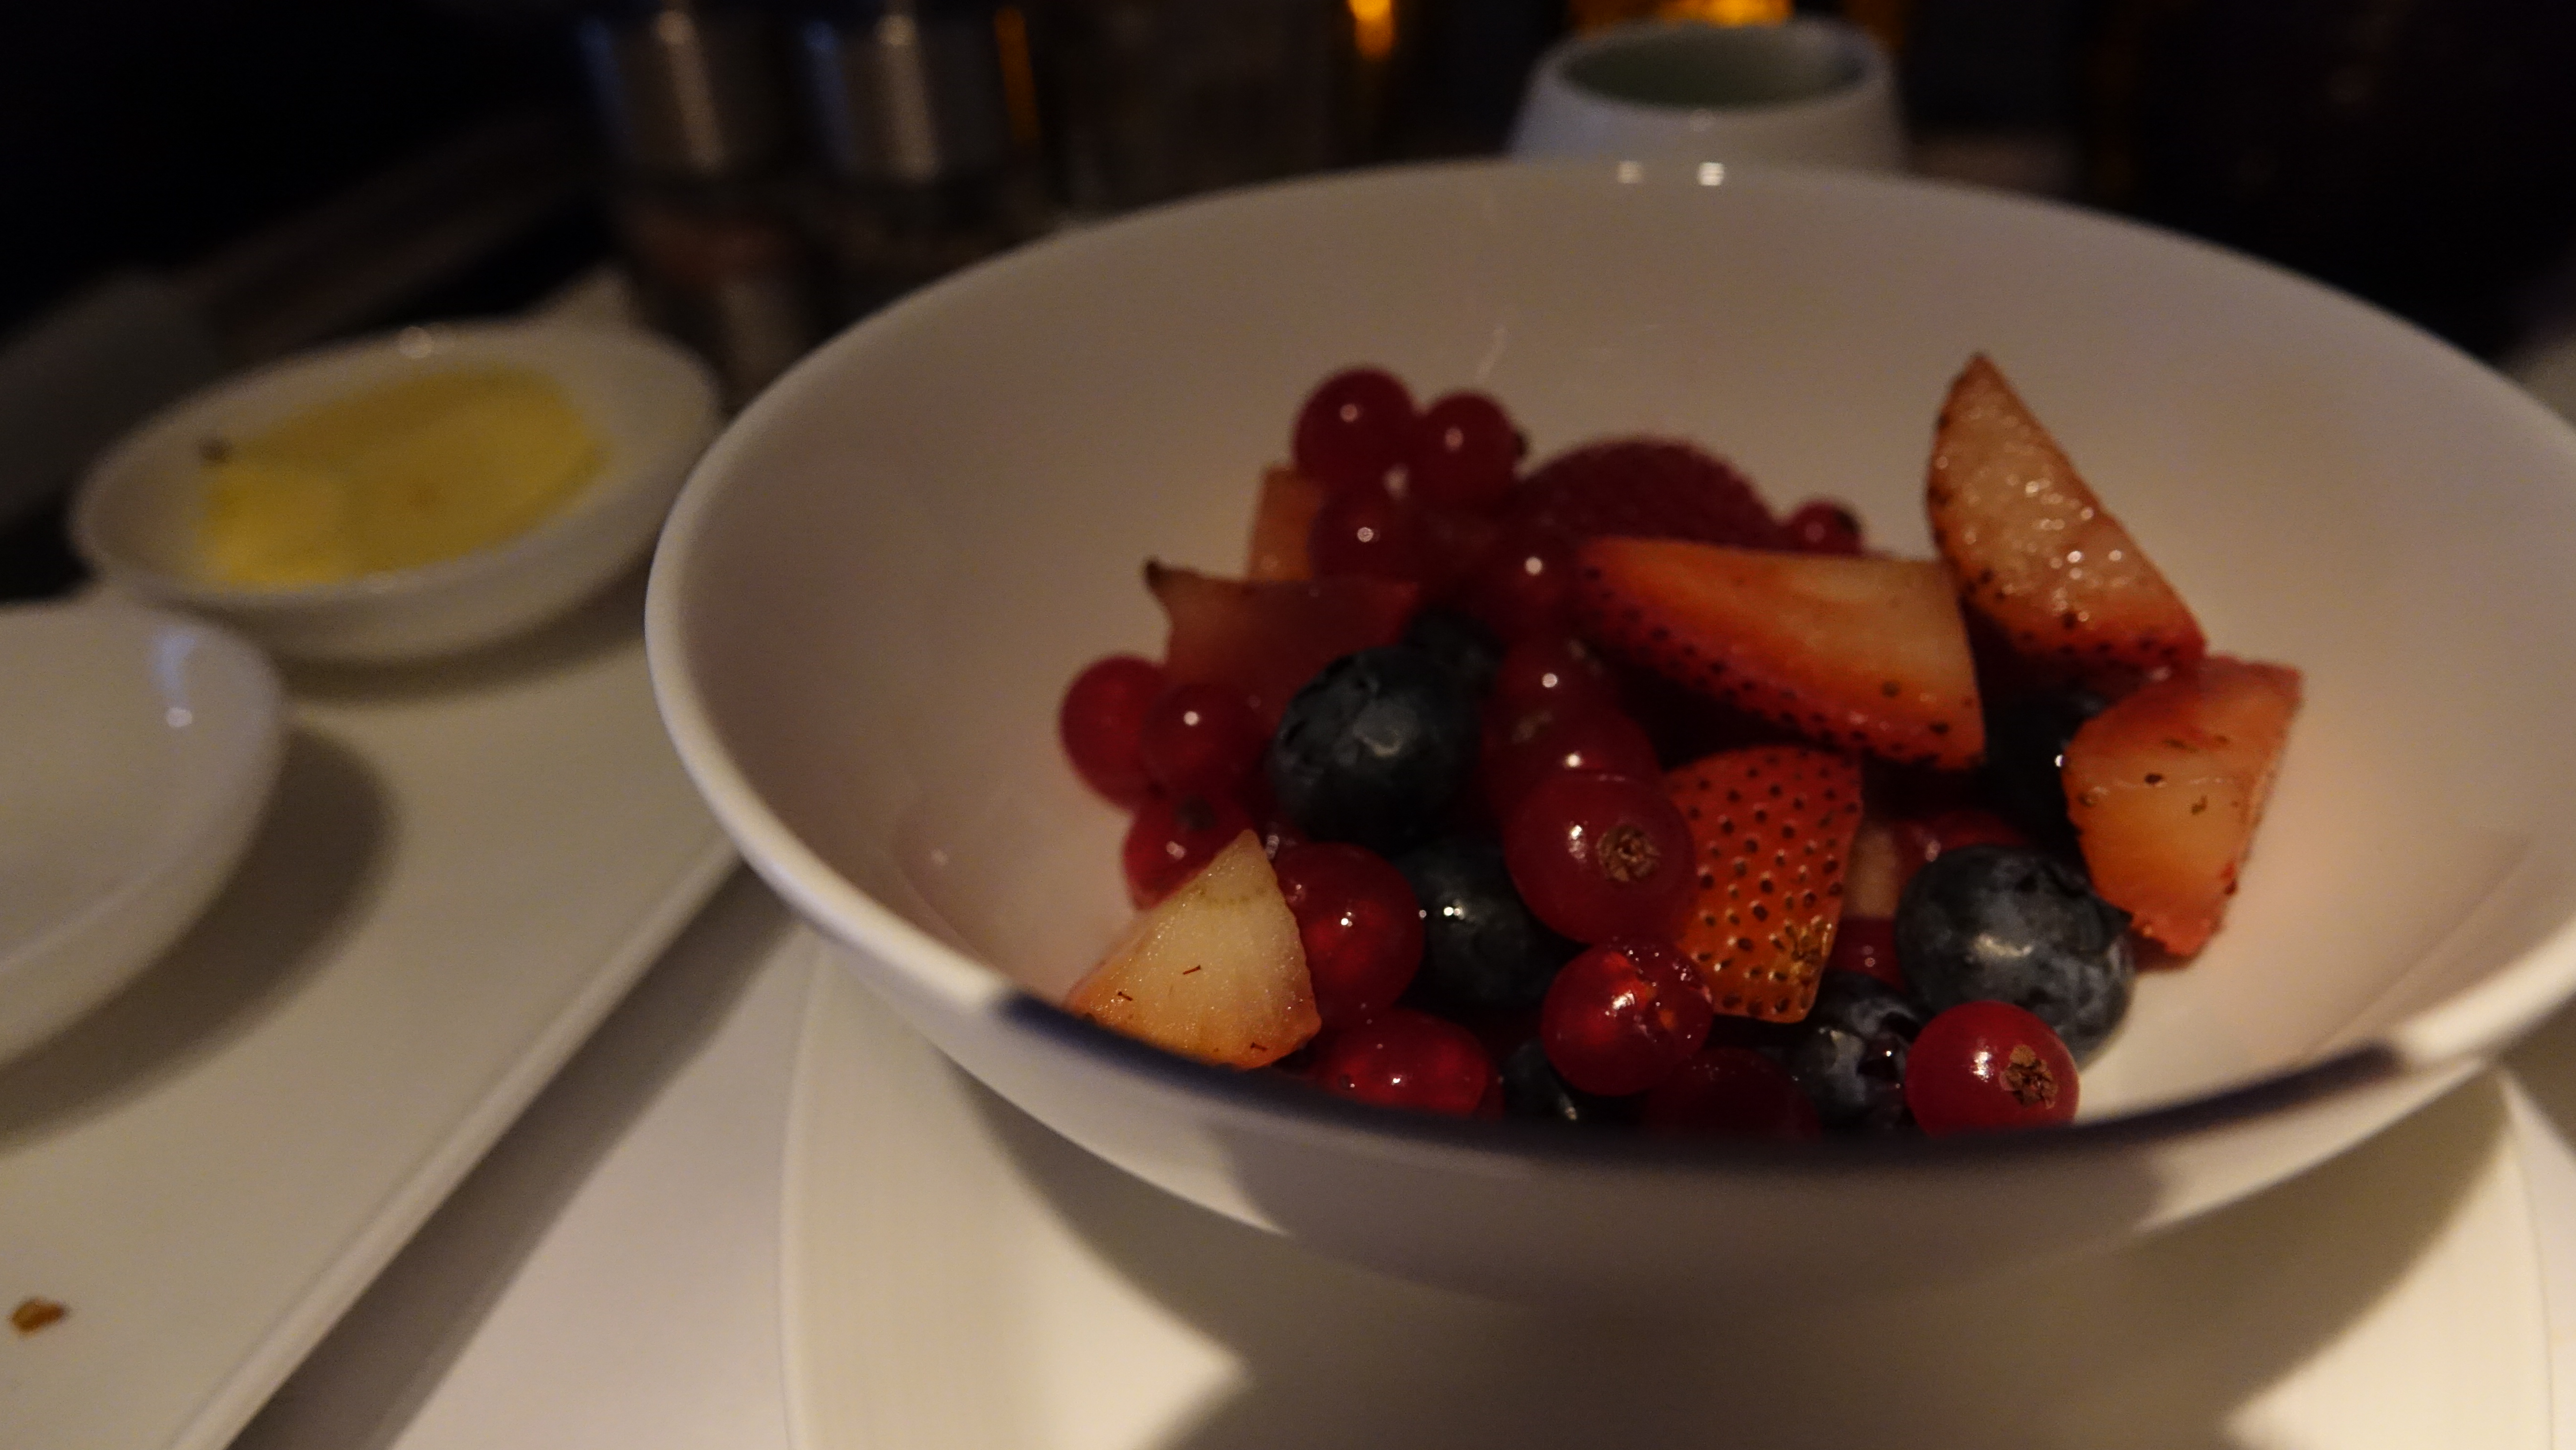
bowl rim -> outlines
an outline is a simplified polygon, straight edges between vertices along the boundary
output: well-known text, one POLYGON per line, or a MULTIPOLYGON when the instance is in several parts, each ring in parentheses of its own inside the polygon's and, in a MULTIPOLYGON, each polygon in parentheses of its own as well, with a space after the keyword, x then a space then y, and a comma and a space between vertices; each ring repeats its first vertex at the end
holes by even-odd
MULTIPOLYGON (((1400 189, 1428 179, 1584 178, 1616 188, 1704 186, 1694 165, 1584 159, 1434 161, 1299 178, 1165 203, 1029 244, 946 277, 855 323, 798 362, 743 409, 694 465, 656 545, 646 597, 646 654, 656 701, 684 767, 747 862, 810 923, 970 1016, 997 1016, 1110 1067, 1268 1121, 1431 1145, 1459 1154, 1685 1170, 1713 1164, 1824 1173, 2074 1154, 2195 1136, 2408 1077, 2467 1072, 2576 993, 2576 915, 2562 922, 2486 978, 2338 1051, 2181 1099, 2035 1131, 1950 1136, 1836 1135, 1795 1145, 1567 1130, 1549 1123, 1458 1119, 1362 1104, 1279 1078, 1198 1063, 1077 1018, 907 919, 842 876, 770 809, 727 749, 689 660, 687 603, 681 587, 735 460, 769 421, 818 395, 834 359, 973 289, 1070 248, 1113 245, 1132 231, 1222 208, 1265 206, 1306 191, 1400 189)), ((2285 267, 2161 227, 2067 203, 1916 177, 1761 164, 1726 168, 1728 185, 1777 192, 1816 190, 1909 194, 2006 213, 2033 213, 2196 252, 2399 330, 2508 391, 2508 402, 2564 436, 2571 424, 2450 343, 2391 313, 2285 267)))
POLYGON ((1626 21, 1565 39, 1541 58, 1530 85, 1561 92, 1565 102, 1629 120, 1663 124, 1705 113, 1746 120, 1794 119, 1811 114, 1867 107, 1892 81, 1893 69, 1884 51, 1864 30, 1846 21, 1819 15, 1795 15, 1786 20, 1761 27, 1719 26, 1706 21, 1649 19, 1626 21), (1739 103, 1651 102, 1600 90, 1575 76, 1576 69, 1611 56, 1674 39, 1711 44, 1747 39, 1792 38, 1830 46, 1836 59, 1849 63, 1849 71, 1835 85, 1815 93, 1773 100, 1739 103))
POLYGON ((716 380, 704 362, 678 344, 637 328, 573 320, 540 318, 520 321, 444 321, 416 324, 288 355, 225 378, 172 402, 129 430, 85 471, 73 490, 68 530, 76 552, 99 574, 176 605, 244 617, 326 610, 457 588, 523 568, 588 530, 612 503, 645 490, 678 488, 688 475, 683 462, 721 421, 716 380), (429 365, 460 353, 541 373, 558 383, 576 371, 607 379, 620 391, 664 394, 657 434, 631 456, 614 455, 555 512, 519 533, 448 559, 336 581, 272 589, 189 578, 134 557, 115 546, 103 518, 109 500, 148 483, 137 475, 144 457, 179 432, 200 430, 281 390, 309 390, 316 404, 355 389, 315 383, 337 369, 389 357, 429 365), (569 345, 580 361, 575 367, 552 355, 555 345, 569 345))
MULTIPOLYGON (((183 803, 184 809, 158 818, 171 823, 110 887, 38 934, 0 951, 0 985, 156 890, 243 812, 260 813, 272 791, 285 734, 285 692, 281 677, 269 656, 238 634, 210 621, 108 596, 0 610, 0 649, 20 630, 75 631, 95 636, 111 631, 121 636, 118 653, 174 634, 188 637, 220 669, 248 687, 248 710, 239 717, 244 747, 224 754, 212 769, 223 789, 183 803)), ((125 670, 132 661, 119 657, 115 668, 125 670)), ((228 873, 220 873, 214 884, 218 891, 228 873)))

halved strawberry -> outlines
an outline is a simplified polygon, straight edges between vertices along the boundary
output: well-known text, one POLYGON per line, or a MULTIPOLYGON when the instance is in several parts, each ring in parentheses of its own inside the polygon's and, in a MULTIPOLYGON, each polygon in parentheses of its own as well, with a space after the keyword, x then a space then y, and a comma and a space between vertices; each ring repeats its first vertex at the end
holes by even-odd
POLYGON ((1789 535, 1771 515, 1751 483, 1731 466, 1688 443, 1654 438, 1621 438, 1587 444, 1553 458, 1533 472, 1514 493, 1506 511, 1507 524, 1578 540, 1608 535, 1673 538, 1757 548, 1789 548, 1789 535))
POLYGON ((1163 664, 1175 683, 1219 683, 1243 691, 1266 727, 1275 724, 1288 699, 1331 660, 1360 649, 1395 643, 1401 638, 1420 591, 1416 584, 1354 577, 1264 583, 1223 579, 1149 561, 1145 567, 1146 584, 1166 611, 1170 625, 1163 664))
POLYGON ((1848 757, 1801 747, 1775 745, 1724 752, 1678 768, 1665 776, 1666 789, 1690 825, 1698 871, 1693 910, 1677 944, 1700 969, 1717 1011, 1775 1021, 1800 1021, 1810 1009, 1843 912, 1845 863, 1861 818, 1859 764, 1848 757))
POLYGON ((1971 767, 1983 753, 1983 727, 1972 662, 1955 595, 1945 570, 1938 562, 1745 550, 1682 541, 1604 538, 1580 546, 1573 590, 1574 612, 1585 634, 1611 652, 1676 682, 1827 745, 1950 770, 1971 767))
POLYGON ((2212 655, 2135 691, 2081 725, 2063 753, 2062 778, 2072 820, 2097 894, 2133 914, 2136 929, 2178 955, 2199 951, 2220 923, 2269 793, 2302 691, 2300 674, 2285 667, 2212 655))
POLYGON ((1321 1028, 1299 930, 1257 836, 1248 830, 1219 852, 1200 873, 1138 919, 1106 956, 1066 997, 1066 1009, 1120 1032, 1202 1061, 1246 1068, 1268 1065, 1311 1039, 1321 1028))
POLYGON ((1321 484, 1287 467, 1275 466, 1266 471, 1258 494, 1247 556, 1246 578, 1255 582, 1296 581, 1312 577, 1307 541, 1315 518, 1328 494, 1321 484))
POLYGON ((2205 639, 2192 613, 2124 528, 2100 503, 2066 456, 1990 361, 1979 354, 1957 378, 1939 416, 1926 493, 1931 532, 1970 607, 1999 627, 2018 655, 2058 671, 2088 678, 2116 677, 2190 663, 2205 652, 2205 639))

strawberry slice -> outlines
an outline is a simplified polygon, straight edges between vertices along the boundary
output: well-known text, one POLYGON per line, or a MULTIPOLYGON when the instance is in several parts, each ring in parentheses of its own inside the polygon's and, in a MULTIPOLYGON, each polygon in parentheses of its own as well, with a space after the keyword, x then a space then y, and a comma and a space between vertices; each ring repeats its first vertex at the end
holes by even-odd
POLYGON ((1586 635, 1615 655, 1826 745, 1949 770, 1973 766, 1983 753, 1983 725, 1967 637, 1948 575, 1940 563, 1872 557, 1777 553, 1670 540, 1602 538, 1579 547, 1572 595, 1575 614, 1586 635))
POLYGON ((1290 697, 1329 662, 1355 650, 1394 643, 1401 638, 1420 591, 1417 584, 1356 577, 1270 582, 1228 580, 1148 561, 1145 582, 1165 610, 1170 624, 1163 664, 1177 683, 1216 683, 1240 690, 1252 703, 1265 728, 1274 726, 1290 697))
POLYGON ((1926 493, 1931 533, 1970 607, 2002 630, 2016 654, 2045 667, 2083 678, 2113 680, 2190 663, 2205 652, 2205 637, 2189 609, 2121 524, 2102 506, 2063 452, 1988 359, 1979 354, 1960 373, 1939 416, 1926 493))
POLYGON ((1845 865, 1862 815, 1860 765, 1848 757, 1803 747, 1769 746, 1722 752, 1671 771, 1665 787, 1689 824, 1699 871, 1692 913, 1677 944, 1701 970, 1713 1005, 1721 1012, 1786 1023, 1803 1019, 1811 1007, 1843 913, 1845 865))
POLYGON ((1507 512, 1507 523, 1575 540, 1604 536, 1677 538, 1754 548, 1789 548, 1789 538, 1748 480, 1731 466, 1688 443, 1652 438, 1624 438, 1591 443, 1557 456, 1531 474, 1515 492, 1507 512))
POLYGON ((2135 691, 2080 726, 2064 752, 2061 779, 2096 893, 2133 915, 2135 928, 2180 956, 2198 951, 2218 927, 2250 846, 2302 694, 2301 675, 2285 667, 2213 655, 2135 691))
POLYGON ((1247 557, 1246 577, 1253 582, 1296 581, 1313 577, 1308 544, 1314 520, 1328 494, 1322 485, 1288 467, 1272 467, 1266 471, 1258 495, 1247 557))
POLYGON ((1265 1066, 1312 1039, 1321 1026, 1297 923, 1256 834, 1247 830, 1217 854, 1201 872, 1140 918, 1066 997, 1065 1008, 1102 1025, 1201 1061, 1246 1068, 1265 1066))

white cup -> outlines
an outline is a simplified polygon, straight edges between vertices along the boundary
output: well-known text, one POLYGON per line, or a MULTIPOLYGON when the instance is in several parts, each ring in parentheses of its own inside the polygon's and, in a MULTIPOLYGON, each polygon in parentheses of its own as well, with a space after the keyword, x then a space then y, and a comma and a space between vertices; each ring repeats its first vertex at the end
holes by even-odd
POLYGON ((1692 22, 1641 23, 1611 27, 1562 42, 1540 60, 1516 122, 1509 150, 1520 158, 1594 157, 1798 164, 1887 171, 1903 169, 1904 141, 1891 68, 1884 53, 1861 30, 1834 20, 1799 18, 1777 25, 1724 27, 1692 22))

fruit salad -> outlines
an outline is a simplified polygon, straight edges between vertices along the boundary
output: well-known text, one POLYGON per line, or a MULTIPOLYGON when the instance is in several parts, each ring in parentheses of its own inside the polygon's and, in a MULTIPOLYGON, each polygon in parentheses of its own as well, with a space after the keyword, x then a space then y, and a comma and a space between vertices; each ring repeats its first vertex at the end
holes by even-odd
POLYGON ((1850 508, 1816 499, 1778 515, 1743 474, 1691 442, 1643 436, 1589 441, 1536 463, 1505 407, 1478 391, 1418 403, 1398 378, 1364 366, 1325 378, 1294 415, 1288 459, 1263 477, 1239 577, 1147 563, 1143 579, 1170 621, 1162 656, 1099 659, 1070 684, 1058 722, 1070 762, 1090 787, 1132 813, 1120 863, 1138 917, 1064 1003, 1096 1022, 1206 1062, 1294 1074, 1322 1090, 1398 1108, 1769 1139, 1908 1130, 1940 1135, 2066 1122, 2079 1106, 2079 1067, 2115 1038, 2142 962, 2182 964, 2220 927, 2301 700, 2295 669, 2212 654, 2194 614, 1988 359, 1975 357, 1953 383, 1936 422, 1924 499, 1937 558, 1903 559, 1872 548, 1850 508))

